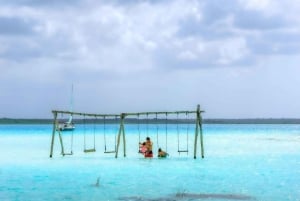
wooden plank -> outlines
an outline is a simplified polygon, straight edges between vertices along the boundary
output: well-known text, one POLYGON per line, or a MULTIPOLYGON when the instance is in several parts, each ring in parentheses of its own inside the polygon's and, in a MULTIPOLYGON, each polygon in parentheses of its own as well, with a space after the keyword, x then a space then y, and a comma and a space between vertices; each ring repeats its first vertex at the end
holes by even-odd
POLYGON ((96 152, 96 149, 92 148, 93 149, 85 149, 84 151, 85 153, 96 152))

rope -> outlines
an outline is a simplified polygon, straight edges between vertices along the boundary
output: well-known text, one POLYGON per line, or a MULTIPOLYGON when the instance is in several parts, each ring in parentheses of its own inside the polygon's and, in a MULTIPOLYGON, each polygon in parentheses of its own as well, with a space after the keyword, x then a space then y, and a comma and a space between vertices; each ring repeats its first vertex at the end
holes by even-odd
POLYGON ((140 150, 139 143, 141 142, 140 137, 141 133, 140 132, 140 121, 139 114, 137 115, 138 121, 138 153, 140 150))
POLYGON ((179 150, 180 152, 180 141, 179 136, 180 138, 179 134, 179 130, 178 121, 178 112, 177 114, 177 127, 176 125, 177 132, 178 146, 178 151, 180 154, 179 150))
POLYGON ((103 126, 104 140, 104 148, 105 150, 104 151, 106 152, 106 118, 104 115, 103 120, 103 126))
MULTIPOLYGON (((104 153, 112 153, 116 152, 117 146, 117 133, 118 129, 117 126, 115 126, 116 130, 117 131, 112 130, 112 132, 115 132, 114 137, 114 150, 107 150, 107 145, 106 130, 106 119, 107 118, 103 117, 104 124, 103 124, 104 140, 104 153)), ((115 116, 115 119, 111 119, 113 123, 116 122, 117 122, 117 116, 115 116)))
POLYGON ((117 139, 118 127, 117 120, 117 116, 115 116, 116 128, 114 139, 115 141, 115 150, 114 148, 115 152, 117 148, 117 139))
POLYGON ((137 117, 138 117, 138 131, 139 141, 140 143, 140 124, 139 113, 137 117))
POLYGON ((187 127, 186 134, 187 142, 187 146, 186 150, 188 151, 188 149, 189 145, 188 147, 189 137, 188 138, 189 135, 189 129, 190 125, 189 127, 189 121, 188 123, 189 117, 188 119, 189 115, 190 114, 186 113, 186 119, 187 127))
POLYGON ((86 122, 87 124, 86 119, 84 114, 84 151, 85 153, 94 152, 96 151, 95 146, 95 122, 94 125, 94 147, 90 149, 87 149, 87 143, 86 128, 86 122))
MULTIPOLYGON (((186 121, 185 121, 187 125, 186 128, 186 149, 184 150, 179 149, 181 148, 180 143, 180 136, 179 121, 179 117, 177 112, 177 130, 178 146, 178 153, 180 154, 182 152, 186 152, 188 155, 188 145, 189 137, 188 139, 189 131, 188 117, 188 113, 186 111, 185 115, 186 113, 186 121)), ((183 133, 182 135, 184 135, 183 133)), ((184 128, 183 129, 184 131, 184 128)))
POLYGON ((165 126, 166 124, 165 130, 166 144, 166 148, 165 149, 167 153, 167 148, 168 140, 167 142, 168 137, 167 139, 168 127, 168 115, 166 112, 166 119, 164 120, 166 120, 165 124, 166 122, 165 126))
MULTIPOLYGON (((70 154, 73 154, 73 138, 74 130, 72 130, 70 141, 71 141, 70 144, 70 153, 63 153, 68 155, 70 154)), ((63 118, 63 113, 62 115, 62 120, 63 118)), ((60 134, 61 134, 61 133, 59 130, 60 134)))
POLYGON ((159 144, 159 140, 158 133, 159 135, 158 121, 157 112, 155 117, 156 121, 156 129, 157 133, 156 131, 157 137, 157 147, 159 148, 160 147, 159 144))
POLYGON ((84 150, 86 150, 86 123, 85 114, 83 119, 84 127, 84 150))
POLYGON ((95 115, 94 124, 94 137, 93 135, 94 139, 94 150, 96 146, 95 145, 95 139, 96 127, 96 123, 97 117, 95 115))
POLYGON ((146 126, 147 124, 146 128, 147 138, 149 136, 148 133, 149 127, 148 122, 149 124, 148 114, 147 112, 146 117, 146 126))
POLYGON ((73 154, 73 140, 74 130, 72 130, 71 137, 71 154, 73 154))

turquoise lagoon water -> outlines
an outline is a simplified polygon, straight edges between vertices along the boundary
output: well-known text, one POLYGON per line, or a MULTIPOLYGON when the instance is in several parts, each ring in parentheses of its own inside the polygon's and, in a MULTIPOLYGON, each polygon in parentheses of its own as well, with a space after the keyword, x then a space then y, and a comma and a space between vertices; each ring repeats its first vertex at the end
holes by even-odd
MULTIPOLYGON (((177 154, 178 146, 177 129, 176 125, 168 125, 168 136, 166 145, 165 125, 160 125, 157 129, 156 125, 140 125, 140 137, 142 141, 147 135, 151 137, 154 143, 154 155, 158 146, 168 150, 170 157, 165 159, 145 159, 137 153, 139 137, 137 125, 126 125, 126 142, 127 156, 123 158, 123 147, 121 143, 119 156, 116 160, 112 154, 104 154, 104 144, 103 127, 98 127, 78 125, 73 135, 73 156, 61 157, 59 140, 56 135, 53 158, 49 158, 52 127, 51 125, 0 125, 0 201, 33 201, 37 200, 50 201, 56 200, 77 201, 88 201, 125 200, 129 201, 148 200, 156 201, 187 200, 249 200, 272 201, 300 201, 300 126, 296 125, 204 125, 205 158, 201 160, 199 148, 197 152, 198 159, 193 159, 193 145, 194 135, 193 126, 181 125, 179 129, 180 133, 180 149, 186 149, 186 132, 188 128, 189 138, 188 136, 189 153, 177 154), (97 152, 87 154, 83 153, 84 131, 86 135, 86 146, 92 147, 94 130, 95 128, 96 146, 97 152), (99 177, 99 186, 95 185, 99 177), (157 144, 157 131, 159 135, 157 144)), ((114 134, 117 130, 117 125, 107 125, 106 130, 107 149, 112 149, 114 145, 114 134)), ((66 151, 70 150, 72 132, 62 134, 66 151)))

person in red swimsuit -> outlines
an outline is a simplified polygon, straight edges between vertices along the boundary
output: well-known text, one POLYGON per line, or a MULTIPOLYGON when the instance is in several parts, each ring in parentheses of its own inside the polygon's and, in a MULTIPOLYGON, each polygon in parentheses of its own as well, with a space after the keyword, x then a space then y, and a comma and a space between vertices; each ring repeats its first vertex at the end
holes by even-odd
POLYGON ((143 153, 145 157, 153 157, 153 155, 152 148, 153 144, 150 138, 151 137, 146 137, 146 141, 142 143, 140 143, 140 153, 143 153))

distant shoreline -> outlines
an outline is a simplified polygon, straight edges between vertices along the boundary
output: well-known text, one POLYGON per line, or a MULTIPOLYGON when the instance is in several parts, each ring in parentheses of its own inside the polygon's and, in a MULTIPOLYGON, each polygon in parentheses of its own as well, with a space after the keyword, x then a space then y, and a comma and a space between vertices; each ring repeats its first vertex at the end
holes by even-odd
MULTIPOLYGON (((247 119, 203 119, 203 124, 300 124, 300 119, 294 118, 251 118, 247 119)), ((51 124, 53 123, 53 119, 24 119, 4 118, 0 118, 0 124, 51 124)), ((131 118, 125 120, 126 125, 127 124, 134 124, 138 123, 143 124, 147 123, 152 124, 165 124, 167 120, 163 119, 157 119, 159 120, 153 119, 137 119, 131 118)), ((99 124, 103 123, 103 119, 85 119, 87 120, 79 119, 74 119, 74 123, 81 124, 85 122, 85 123, 90 124, 98 123, 99 124)), ((168 119, 167 122, 169 124, 185 123, 189 123, 193 124, 195 120, 177 119, 168 119)), ((105 123, 109 124, 114 123, 119 123, 119 119, 106 119, 105 123)))

